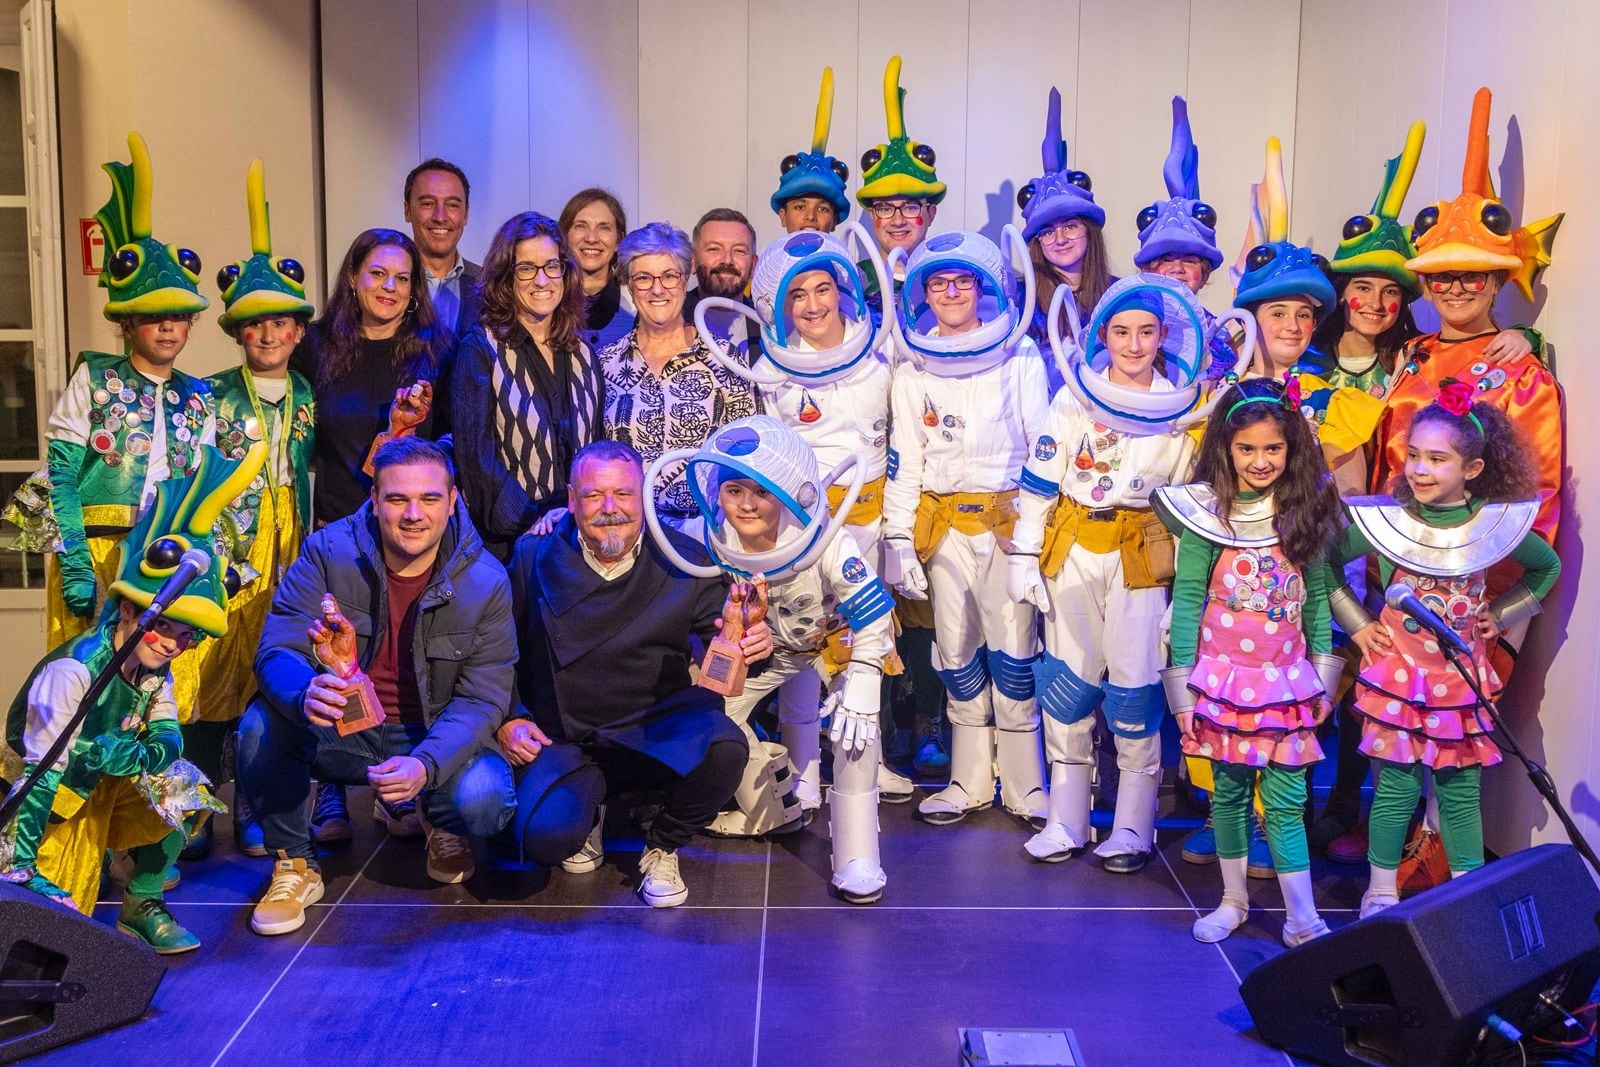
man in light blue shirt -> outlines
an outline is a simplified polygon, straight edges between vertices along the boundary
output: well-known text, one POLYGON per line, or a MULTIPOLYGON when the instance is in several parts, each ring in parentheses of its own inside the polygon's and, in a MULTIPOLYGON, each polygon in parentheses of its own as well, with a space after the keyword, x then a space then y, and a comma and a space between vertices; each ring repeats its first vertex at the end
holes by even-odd
POLYGON ((404 193, 404 217, 410 226, 422 263, 438 321, 457 334, 476 325, 479 309, 473 293, 481 268, 460 256, 458 246, 468 217, 470 186, 465 173, 454 164, 435 156, 422 162, 407 175, 404 193))

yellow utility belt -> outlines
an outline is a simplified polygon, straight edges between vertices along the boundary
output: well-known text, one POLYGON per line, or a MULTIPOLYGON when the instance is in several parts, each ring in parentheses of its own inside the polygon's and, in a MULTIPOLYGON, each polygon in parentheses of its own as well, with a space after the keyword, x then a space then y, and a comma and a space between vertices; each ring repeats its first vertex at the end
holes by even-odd
POLYGON ((1009 550, 1011 536, 1018 518, 1017 489, 993 493, 964 493, 942 494, 923 492, 918 506, 913 534, 913 541, 918 560, 928 562, 950 528, 967 535, 976 536, 988 532, 994 533, 1004 549, 1009 550))
POLYGON ((1057 575, 1074 543, 1092 554, 1121 553, 1125 588, 1136 589, 1161 587, 1171 581, 1175 570, 1175 545, 1171 534, 1152 509, 1114 507, 1093 509, 1062 495, 1046 524, 1040 560, 1040 572, 1047 577, 1057 575))
MULTIPOLYGON (((864 526, 876 522, 883 516, 883 492, 887 479, 885 474, 865 484, 846 520, 847 525, 864 526)), ((843 502, 847 486, 837 484, 828 488, 829 509, 831 514, 836 515, 843 502)))

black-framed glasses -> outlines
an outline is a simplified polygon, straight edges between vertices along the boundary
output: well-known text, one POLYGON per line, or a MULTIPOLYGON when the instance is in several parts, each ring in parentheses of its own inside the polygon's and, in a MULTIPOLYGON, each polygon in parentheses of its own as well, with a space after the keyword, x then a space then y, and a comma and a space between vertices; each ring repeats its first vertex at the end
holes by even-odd
POLYGON ((872 214, 878 219, 887 221, 898 214, 910 221, 917 221, 922 217, 924 210, 924 205, 921 201, 909 200, 898 203, 892 203, 881 201, 874 202, 870 208, 872 214))
POLYGON ((530 281, 536 278, 541 273, 550 281, 560 280, 563 274, 563 263, 558 259, 553 259, 541 264, 536 264, 529 262, 517 262, 514 266, 514 275, 518 281, 530 281))
POLYGON ((948 290, 952 285, 959 291, 971 291, 977 284, 976 276, 966 273, 950 275, 936 276, 928 278, 925 284, 928 291, 934 293, 942 293, 948 290))
POLYGON ((1463 291, 1469 293, 1477 293, 1485 290, 1489 279, 1489 273, 1481 271, 1462 271, 1427 276, 1427 284, 1432 292, 1442 294, 1448 292, 1459 282, 1463 291))
POLYGON ((642 293, 647 292, 659 281, 663 289, 670 291, 678 289, 683 285, 685 277, 683 272, 675 270, 670 270, 658 275, 639 273, 632 273, 629 278, 629 285, 636 292, 642 293))

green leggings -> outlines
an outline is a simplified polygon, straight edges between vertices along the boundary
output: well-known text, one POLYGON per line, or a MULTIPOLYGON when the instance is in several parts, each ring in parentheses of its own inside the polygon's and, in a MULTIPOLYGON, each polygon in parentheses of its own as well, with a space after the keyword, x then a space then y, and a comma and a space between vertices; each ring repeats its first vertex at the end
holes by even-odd
MULTIPOLYGON (((1376 785, 1369 816, 1369 864, 1386 869, 1398 869, 1411 820, 1421 794, 1423 767, 1419 764, 1405 765, 1374 759, 1376 785)), ((1480 801, 1481 766, 1434 770, 1434 790, 1438 802, 1442 842, 1452 871, 1470 871, 1485 864, 1480 801)))
POLYGON ((173 831, 157 843, 135 847, 128 851, 134 867, 125 891, 129 897, 163 899, 166 873, 182 849, 186 836, 183 831, 173 831))
POLYGON ((1232 859, 1248 854, 1252 785, 1259 772, 1268 844, 1277 870, 1282 873, 1309 870, 1309 855, 1304 822, 1304 807, 1307 794, 1305 770, 1270 766, 1261 769, 1222 761, 1213 761, 1214 787, 1212 814, 1218 857, 1232 859))

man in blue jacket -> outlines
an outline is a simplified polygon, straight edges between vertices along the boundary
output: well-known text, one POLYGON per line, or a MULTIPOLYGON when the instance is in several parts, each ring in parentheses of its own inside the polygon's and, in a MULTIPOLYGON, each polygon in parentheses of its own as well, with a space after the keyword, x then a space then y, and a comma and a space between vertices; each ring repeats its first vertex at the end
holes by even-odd
POLYGON ((438 882, 461 882, 474 872, 467 836, 489 836, 508 820, 515 802, 503 761, 487 748, 511 701, 517 645, 507 573, 487 552, 458 500, 449 456, 435 443, 414 437, 393 440, 376 453, 372 499, 354 514, 311 534, 277 590, 254 663, 261 690, 240 724, 238 781, 262 826, 265 845, 277 858, 272 883, 253 913, 252 927, 258 934, 283 934, 303 926, 305 908, 324 894, 303 802, 311 780, 368 785, 389 805, 418 797, 428 841, 427 874, 438 882), (331 593, 354 632, 355 653, 386 714, 382 724, 342 736, 335 727, 351 698, 340 679, 317 661, 309 632, 323 621, 322 599, 331 593))

